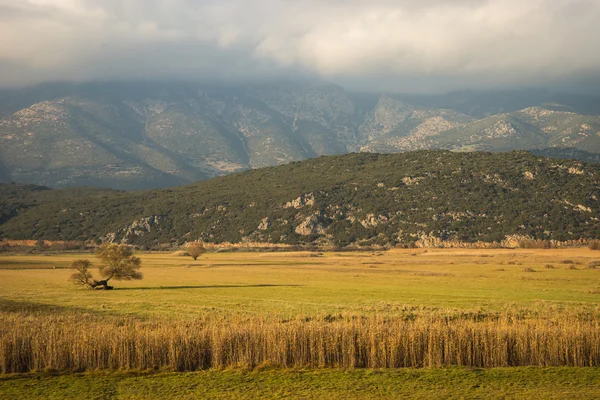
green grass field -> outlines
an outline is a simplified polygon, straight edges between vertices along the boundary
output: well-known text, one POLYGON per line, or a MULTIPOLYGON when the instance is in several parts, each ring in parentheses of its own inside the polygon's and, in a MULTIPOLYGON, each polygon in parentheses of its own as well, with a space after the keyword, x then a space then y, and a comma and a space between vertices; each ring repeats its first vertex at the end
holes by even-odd
POLYGON ((320 399, 457 399, 465 398, 486 399, 597 399, 600 395, 600 374, 596 369, 584 368, 527 368, 479 370, 453 368, 449 369, 365 370, 340 371, 326 370, 205 371, 190 373, 160 373, 150 374, 128 373, 104 373, 57 375, 40 374, 11 377, 0 377, 0 397, 7 399, 134 399, 138 400, 155 399, 261 399, 265 398, 320 399))
POLYGON ((311 258, 310 253, 208 253, 195 262, 191 258, 164 254, 141 254, 144 277, 142 281, 114 282, 116 290, 109 292, 93 292, 75 289, 68 279, 72 271, 67 268, 74 259, 85 257, 95 261, 92 254, 0 256, 0 278, 4 289, 0 294, 1 309, 25 307, 70 312, 75 308, 82 312, 147 315, 190 316, 200 313, 232 313, 267 314, 285 317, 303 315, 349 313, 396 313, 407 306, 420 309, 499 310, 514 307, 523 309, 548 310, 578 307, 596 307, 600 300, 600 270, 588 269, 590 262, 600 260, 600 252, 581 250, 436 250, 392 251, 385 253, 328 253, 311 258), (526 272, 529 267, 536 272, 526 272))
MULTIPOLYGON (((180 320, 215 317, 221 320, 251 318, 279 319, 326 318, 330 316, 375 316, 382 317, 506 313, 541 316, 549 321, 566 313, 583 313, 597 319, 600 315, 600 270, 589 266, 600 260, 600 253, 584 249, 546 250, 468 250, 418 249, 371 253, 209 253, 196 260, 170 254, 141 254, 143 281, 114 282, 114 291, 89 291, 76 288, 67 280, 72 272, 67 268, 74 259, 85 258, 95 261, 93 254, 23 255, 0 255, 0 313, 9 314, 114 317, 130 316, 143 319, 180 320)), ((288 397, 297 398, 400 398, 455 397, 566 398, 575 393, 582 398, 600 397, 600 371, 596 368, 505 368, 485 370, 470 369, 344 370, 329 369, 285 370, 267 369, 250 371, 233 369, 185 373, 99 372, 54 375, 42 372, 30 374, 0 376, 0 398, 150 398, 185 397, 230 398, 288 397), (94 389, 86 393, 88 384, 94 389)))

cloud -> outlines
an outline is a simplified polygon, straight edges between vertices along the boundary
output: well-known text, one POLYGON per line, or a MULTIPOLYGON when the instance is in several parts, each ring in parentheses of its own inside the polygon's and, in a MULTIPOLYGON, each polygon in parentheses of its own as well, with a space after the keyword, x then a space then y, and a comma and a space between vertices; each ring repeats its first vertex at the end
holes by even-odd
POLYGON ((596 0, 370 0, 54 0, 0 0, 0 85, 19 85, 55 80, 127 79, 131 78, 249 80, 302 75, 328 79, 364 89, 421 90, 552 84, 572 81, 582 76, 595 80, 600 69, 600 52, 596 41, 600 34, 600 3, 596 0))

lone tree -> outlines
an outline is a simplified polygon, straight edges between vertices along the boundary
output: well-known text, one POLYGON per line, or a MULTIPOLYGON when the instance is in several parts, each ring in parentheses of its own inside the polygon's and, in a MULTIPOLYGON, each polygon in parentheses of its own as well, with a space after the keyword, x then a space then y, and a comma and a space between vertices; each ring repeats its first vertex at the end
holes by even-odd
POLYGON ((204 246, 199 242, 194 242, 193 244, 189 245, 187 250, 191 257, 195 260, 202 255, 205 251, 204 246))
POLYGON ((134 256, 131 248, 125 245, 109 244, 103 244, 96 250, 96 255, 102 263, 99 268, 100 275, 103 279, 95 280, 89 270, 92 264, 88 259, 82 259, 74 261, 71 266, 77 271, 70 278, 74 283, 94 289, 110 290, 114 288, 109 285, 109 281, 114 278, 116 280, 139 280, 143 277, 142 273, 138 271, 141 266, 141 259, 134 256))

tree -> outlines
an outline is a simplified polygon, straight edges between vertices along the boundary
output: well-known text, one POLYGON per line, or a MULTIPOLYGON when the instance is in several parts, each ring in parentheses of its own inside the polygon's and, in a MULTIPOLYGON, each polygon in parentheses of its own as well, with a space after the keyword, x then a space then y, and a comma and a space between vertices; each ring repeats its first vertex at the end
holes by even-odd
POLYGON ((199 242, 195 242, 188 246, 188 250, 187 250, 191 257, 195 260, 202 255, 205 251, 204 246, 199 242))
POLYGON ((109 244, 103 244, 96 250, 96 255, 102 263, 99 268, 100 276, 104 279, 96 280, 89 271, 89 267, 93 264, 87 259, 77 260, 72 263, 71 267, 77 270, 70 278, 74 283, 94 289, 110 290, 114 288, 109 285, 109 281, 114 278, 116 280, 139 280, 143 277, 142 273, 138 271, 141 266, 141 259, 134 256, 131 248, 125 245, 109 244))
POLYGON ((100 245, 96 251, 96 256, 101 260, 102 264, 99 268, 100 275, 105 279, 97 281, 97 285, 103 285, 105 289, 109 289, 108 281, 112 279, 121 280, 141 280, 143 277, 142 273, 138 271, 141 266, 141 259, 134 256, 132 248, 126 245, 119 245, 112 243, 100 245))
POLYGON ((73 273, 70 278, 75 284, 92 288, 93 278, 92 274, 89 272, 89 268, 92 264, 89 260, 85 259, 77 259, 71 264, 71 268, 76 269, 77 272, 73 273))

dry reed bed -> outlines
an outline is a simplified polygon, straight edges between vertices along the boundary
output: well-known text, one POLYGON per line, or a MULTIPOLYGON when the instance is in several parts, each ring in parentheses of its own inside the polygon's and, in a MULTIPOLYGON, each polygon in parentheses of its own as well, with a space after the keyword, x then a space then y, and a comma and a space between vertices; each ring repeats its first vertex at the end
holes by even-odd
POLYGON ((540 319, 518 320, 506 317, 483 320, 469 319, 421 318, 417 320, 349 317, 331 320, 293 320, 286 322, 265 320, 259 318, 246 320, 146 321, 122 317, 107 318, 72 316, 56 316, 7 313, 0 315, 0 372, 5 374, 34 371, 137 370, 162 369, 181 371, 234 367, 253 368, 258 366, 336 368, 384 368, 462 366, 474 367, 537 366, 600 366, 600 320, 573 316, 556 320, 540 319))

